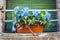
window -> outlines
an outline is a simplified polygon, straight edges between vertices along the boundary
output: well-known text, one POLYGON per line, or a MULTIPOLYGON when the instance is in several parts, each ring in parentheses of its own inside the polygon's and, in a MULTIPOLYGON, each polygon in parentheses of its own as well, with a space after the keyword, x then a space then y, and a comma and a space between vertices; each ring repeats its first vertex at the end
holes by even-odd
MULTIPOLYGON (((14 7, 19 6, 25 6, 30 8, 31 9, 56 9, 56 0, 51 1, 53 0, 7 0, 7 9, 9 10, 10 9, 14 9, 14 7)), ((56 26, 57 22, 51 22, 51 25, 53 26, 49 26, 48 30, 46 26, 44 29, 44 32, 50 32, 54 31, 52 32, 57 31, 57 27, 56 26)), ((5 28, 6 32, 11 32, 12 31, 12 27, 11 24, 12 26, 11 22, 7 23, 6 21, 6 25, 5 28)), ((12 20, 12 16, 13 12, 6 12, 6 20, 12 20)), ((48 12, 51 13, 52 18, 50 19, 56 19, 56 12, 48 12)))

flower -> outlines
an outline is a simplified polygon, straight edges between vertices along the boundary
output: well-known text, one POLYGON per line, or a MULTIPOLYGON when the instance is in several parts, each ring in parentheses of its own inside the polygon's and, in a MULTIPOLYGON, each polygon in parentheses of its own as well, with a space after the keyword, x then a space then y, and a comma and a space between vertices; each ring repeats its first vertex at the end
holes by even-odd
POLYGON ((32 11, 33 15, 33 16, 38 17, 38 11, 36 9, 32 11))
POLYGON ((22 19, 24 19, 25 16, 28 16, 29 12, 28 10, 29 8, 28 7, 24 7, 21 12, 22 19))
POLYGON ((20 16, 16 15, 16 19, 20 18, 18 17, 20 16))
POLYGON ((19 11, 19 6, 17 6, 13 9, 16 11, 19 11))
POLYGON ((18 6, 17 6, 13 9, 15 10, 14 14, 16 19, 18 19, 18 15, 17 15, 20 7, 18 6))
POLYGON ((50 20, 49 19, 51 18, 51 14, 50 13, 46 13, 44 17, 44 19, 50 20))

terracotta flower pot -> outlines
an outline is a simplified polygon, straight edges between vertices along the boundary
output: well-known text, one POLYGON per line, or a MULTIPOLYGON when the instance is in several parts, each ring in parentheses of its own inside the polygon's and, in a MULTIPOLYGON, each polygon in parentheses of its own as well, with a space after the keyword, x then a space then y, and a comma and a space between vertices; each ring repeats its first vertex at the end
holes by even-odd
POLYGON ((43 25, 29 25, 29 28, 26 28, 23 26, 23 27, 18 27, 18 26, 16 26, 17 27, 17 33, 31 33, 32 30, 33 33, 42 33, 43 32, 43 25), (29 28, 31 28, 29 29, 29 28), (31 31, 30 30, 31 29, 31 31))

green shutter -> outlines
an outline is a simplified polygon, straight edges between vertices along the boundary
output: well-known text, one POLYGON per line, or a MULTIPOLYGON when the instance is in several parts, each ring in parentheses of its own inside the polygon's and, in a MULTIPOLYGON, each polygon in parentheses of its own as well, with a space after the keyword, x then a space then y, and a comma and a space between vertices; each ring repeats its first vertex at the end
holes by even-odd
MULTIPOLYGON (((7 3, 7 9, 12 9, 17 6, 26 6, 32 9, 56 9, 56 0, 8 0, 7 3)), ((51 24, 54 24, 54 27, 53 25, 49 27, 49 30, 48 30, 45 28, 44 27, 44 31, 55 31, 56 30, 55 27, 56 29, 55 24, 53 23, 51 24)), ((56 12, 51 12, 52 18, 52 19, 56 19, 56 18, 55 15, 56 17, 56 12)), ((12 18, 11 15, 13 14, 7 14, 7 19, 11 19, 12 18)), ((10 27, 12 26, 10 25, 9 25, 10 27)), ((9 28, 8 26, 7 30, 9 28)), ((10 12, 9 11, 9 13, 10 13, 10 12)), ((56 23, 56 22, 55 21, 55 23, 56 23)))

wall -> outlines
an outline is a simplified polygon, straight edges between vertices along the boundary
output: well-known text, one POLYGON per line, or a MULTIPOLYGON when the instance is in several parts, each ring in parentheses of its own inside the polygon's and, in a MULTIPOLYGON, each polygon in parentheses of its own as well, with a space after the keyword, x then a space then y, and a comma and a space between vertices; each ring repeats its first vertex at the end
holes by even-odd
MULTIPOLYGON (((57 32, 57 33, 48 33, 46 36, 43 32, 43 35, 42 34, 39 34, 39 36, 36 36, 34 37, 34 36, 32 36, 32 34, 28 34, 27 36, 26 34, 20 34, 20 33, 4 33, 2 32, 2 26, 1 23, 2 23, 2 21, 1 18, 0 18, 0 40, 60 40, 60 32, 57 32), (41 35, 42 35, 42 36, 41 35), (44 36, 45 35, 45 36, 44 36)), ((4 12, 2 13, 0 9, 0 17, 3 16, 2 18, 4 18, 4 16, 5 15, 4 12), (1 15, 1 14, 3 14, 1 15)), ((1 1, 5 4, 5 2, 3 2, 3 0, 0 0, 0 3, 1 3, 1 1)), ((0 8, 2 8, 2 6, 0 6, 0 8)), ((5 8, 5 6, 3 8, 5 8)), ((1 4, 0 4, 1 5, 1 4)))

